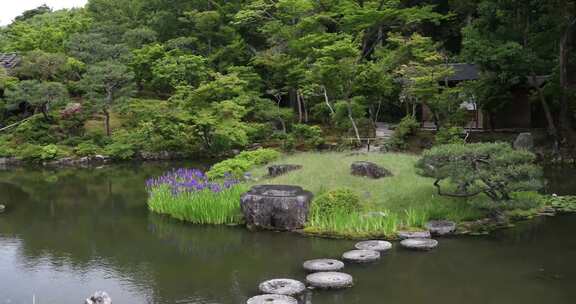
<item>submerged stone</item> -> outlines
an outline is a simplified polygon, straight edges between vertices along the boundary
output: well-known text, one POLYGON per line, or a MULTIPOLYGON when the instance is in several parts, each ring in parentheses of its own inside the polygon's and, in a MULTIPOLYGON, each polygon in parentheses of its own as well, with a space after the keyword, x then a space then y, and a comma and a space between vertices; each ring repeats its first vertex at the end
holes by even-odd
POLYGON ((301 165, 285 164, 281 164, 279 165, 272 165, 267 168, 268 170, 268 175, 271 177, 275 177, 283 175, 289 172, 301 169, 302 167, 301 165))
POLYGON ((259 285, 259 289, 262 293, 269 294, 273 294, 293 296, 303 293, 306 289, 305 285, 301 282, 296 280, 290 279, 273 279, 264 282, 259 285))
POLYGON ((261 295, 253 297, 247 300, 246 304, 298 304, 298 300, 292 297, 284 295, 270 294, 266 294, 268 295, 261 295))
POLYGON ((365 263, 372 262, 377 260, 381 258, 380 252, 372 250, 350 250, 352 251, 345 252, 342 256, 343 259, 350 262, 359 263, 365 263))
POLYGON ((347 288, 353 286, 353 279, 351 275, 345 273, 337 272, 317 272, 307 276, 306 281, 310 286, 321 289, 340 289, 347 288))
POLYGON ((312 193, 304 190, 300 187, 287 185, 259 185, 254 187, 249 191, 241 196, 241 208, 248 227, 276 230, 294 230, 303 228, 307 220, 310 203, 313 197, 312 193))
POLYGON ((443 220, 437 220, 435 221, 431 221, 426 224, 426 228, 432 233, 430 234, 438 235, 443 236, 441 235, 446 235, 453 234, 456 230, 456 223, 451 221, 443 220))
POLYGON ((392 247, 392 243, 386 241, 378 240, 370 240, 368 241, 363 241, 356 244, 355 247, 356 248, 360 250, 370 250, 382 252, 390 250, 392 247))
POLYGON ((108 294, 106 292, 102 291, 96 291, 90 298, 86 299, 85 304, 112 304, 112 300, 108 294))
POLYGON ((316 272, 337 271, 342 270, 345 266, 343 262, 333 259, 316 259, 312 260, 308 260, 303 263, 303 267, 306 271, 311 272, 316 272))
POLYGON ((438 245, 438 241, 432 239, 426 238, 410 238, 412 239, 407 239, 403 240, 400 244, 405 248, 415 250, 422 250, 424 251, 433 249, 437 247, 438 245))
POLYGON ((430 238, 431 236, 430 231, 426 230, 422 230, 424 231, 398 231, 397 234, 398 237, 403 240, 405 239, 416 238, 430 238))
POLYGON ((0 213, 1 213, 5 212, 6 208, 6 206, 1 204, 0 205, 0 213))
POLYGON ((363 161, 353 162, 351 166, 351 171, 352 175, 359 176, 368 177, 373 179, 377 179, 389 176, 392 176, 392 173, 386 169, 377 165, 377 164, 370 162, 363 161))

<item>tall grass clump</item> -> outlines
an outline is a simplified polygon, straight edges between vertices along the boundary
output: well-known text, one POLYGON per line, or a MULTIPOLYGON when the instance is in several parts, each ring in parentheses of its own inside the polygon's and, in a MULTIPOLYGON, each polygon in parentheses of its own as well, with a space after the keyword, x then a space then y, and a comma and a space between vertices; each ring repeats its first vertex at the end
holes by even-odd
POLYGON ((232 176, 239 178, 243 176, 249 170, 257 166, 264 165, 281 157, 281 153, 273 149, 262 148, 252 151, 245 151, 232 158, 220 162, 216 164, 207 172, 207 176, 212 179, 223 178, 227 176, 232 176))
POLYGON ((236 224, 242 221, 239 204, 242 193, 246 192, 248 187, 229 177, 220 182, 210 181, 202 171, 195 169, 177 169, 166 173, 160 177, 149 179, 147 183, 147 189, 149 193, 148 205, 150 210, 162 214, 166 214, 178 219, 197 224, 236 224))

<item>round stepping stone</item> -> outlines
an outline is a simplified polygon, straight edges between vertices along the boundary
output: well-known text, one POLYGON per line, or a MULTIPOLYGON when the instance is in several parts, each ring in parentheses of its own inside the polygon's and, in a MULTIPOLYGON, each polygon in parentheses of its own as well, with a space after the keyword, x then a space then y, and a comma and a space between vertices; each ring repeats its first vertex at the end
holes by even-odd
POLYGON ((438 241, 432 239, 424 238, 410 238, 412 239, 408 239, 402 240, 400 244, 404 247, 409 249, 416 250, 430 250, 436 248, 438 245, 438 241))
POLYGON ((390 242, 379 240, 370 240, 368 241, 363 241, 356 244, 355 247, 356 248, 360 250, 370 250, 382 252, 390 250, 392 248, 392 244, 390 242))
POLYGON ((338 260, 332 259, 315 259, 313 260, 308 260, 303 263, 303 267, 306 271, 311 272, 316 272, 337 271, 344 269, 344 263, 338 260))
POLYGON ((350 262, 359 263, 366 263, 375 261, 379 259, 380 259, 380 252, 372 250, 350 250, 352 251, 345 252, 342 256, 343 259, 350 262))
POLYGON ((397 234, 400 239, 405 240, 403 239, 418 238, 430 238, 431 236, 430 231, 425 230, 427 231, 398 231, 397 234))
POLYGON ((305 284, 299 281, 291 279, 273 279, 264 282, 259 285, 259 289, 262 293, 269 294, 286 295, 291 296, 295 295, 300 294, 306 289, 305 284))
POLYGON ((265 295, 261 295, 253 297, 247 300, 246 304, 298 304, 298 301, 294 298, 289 296, 273 294, 269 294, 265 295))
POLYGON ((307 276, 306 281, 310 286, 321 289, 341 289, 351 287, 353 284, 353 279, 351 275, 345 273, 339 272, 317 272, 307 276))
POLYGON ((441 220, 437 220, 435 221, 431 221, 426 224, 426 228, 433 234, 442 236, 443 235, 448 235, 454 233, 456 229, 456 223, 452 222, 453 221, 441 220))

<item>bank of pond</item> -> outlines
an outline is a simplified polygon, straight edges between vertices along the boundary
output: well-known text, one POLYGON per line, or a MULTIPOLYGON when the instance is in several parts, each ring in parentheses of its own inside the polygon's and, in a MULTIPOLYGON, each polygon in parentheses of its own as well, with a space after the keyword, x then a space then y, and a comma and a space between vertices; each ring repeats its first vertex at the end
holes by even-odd
MULTIPOLYGON (((393 240, 408 232, 427 232, 431 222, 443 221, 456 224, 453 234, 485 234, 495 229, 513 226, 515 221, 541 216, 550 216, 560 212, 576 212, 576 198, 537 193, 529 185, 544 184, 539 174, 527 174, 527 170, 541 170, 534 168, 524 169, 525 164, 511 164, 498 159, 494 166, 505 166, 509 172, 503 173, 513 181, 505 181, 499 176, 491 177, 495 183, 506 183, 510 189, 509 199, 495 202, 487 195, 476 189, 483 189, 481 183, 470 178, 468 191, 459 191, 457 183, 425 174, 422 166, 431 166, 424 161, 422 156, 398 153, 358 153, 348 152, 302 153, 283 155, 267 148, 242 153, 236 157, 214 165, 206 172, 196 169, 180 168, 170 170, 163 175, 149 179, 146 186, 149 194, 148 203, 150 210, 195 224, 245 225, 254 229, 288 230, 304 234, 328 237, 361 239, 374 238, 393 240), (463 195, 476 191, 478 195, 463 195), (442 181, 444 190, 437 187, 442 181)), ((474 172, 482 182, 490 183, 481 174, 497 175, 491 171, 474 172)), ((449 165, 464 166, 456 161, 448 161, 449 165)))

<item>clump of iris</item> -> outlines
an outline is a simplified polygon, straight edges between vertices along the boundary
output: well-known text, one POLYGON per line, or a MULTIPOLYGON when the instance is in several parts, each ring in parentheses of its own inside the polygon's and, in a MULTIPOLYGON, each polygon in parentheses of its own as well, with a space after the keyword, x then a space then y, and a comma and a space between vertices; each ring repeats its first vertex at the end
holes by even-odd
POLYGON ((178 168, 167 172, 161 176, 155 178, 151 178, 146 181, 146 186, 149 192, 158 187, 166 186, 169 187, 173 195, 177 195, 181 193, 187 193, 208 190, 214 193, 218 193, 230 188, 239 183, 239 181, 230 175, 226 175, 222 181, 210 181, 206 174, 202 171, 198 169, 178 168))

